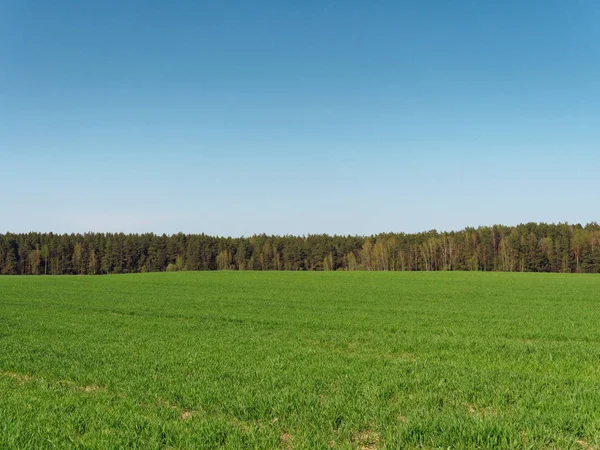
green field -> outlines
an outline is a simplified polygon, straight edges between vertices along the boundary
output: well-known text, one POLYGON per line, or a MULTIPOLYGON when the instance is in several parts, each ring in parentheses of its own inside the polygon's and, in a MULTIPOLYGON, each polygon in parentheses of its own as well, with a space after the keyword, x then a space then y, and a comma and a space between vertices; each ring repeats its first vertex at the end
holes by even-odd
POLYGON ((92 277, 0 277, 0 448, 239 448, 280 449, 523 448, 600 449, 600 275, 477 273, 291 272, 181 272, 92 277))

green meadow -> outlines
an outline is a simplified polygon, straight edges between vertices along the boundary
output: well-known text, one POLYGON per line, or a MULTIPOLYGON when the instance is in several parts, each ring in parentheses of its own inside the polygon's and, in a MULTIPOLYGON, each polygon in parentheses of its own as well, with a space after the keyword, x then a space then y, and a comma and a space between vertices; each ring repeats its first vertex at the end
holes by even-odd
POLYGON ((493 449, 600 449, 600 275, 431 272, 179 272, 98 276, 0 276, 0 449, 76 448, 325 449, 493 449))

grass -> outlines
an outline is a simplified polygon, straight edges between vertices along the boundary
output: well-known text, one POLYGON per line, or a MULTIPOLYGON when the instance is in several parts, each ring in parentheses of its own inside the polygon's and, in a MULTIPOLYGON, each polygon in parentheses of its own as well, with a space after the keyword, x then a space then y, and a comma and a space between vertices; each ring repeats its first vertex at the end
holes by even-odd
POLYGON ((93 277, 0 277, 0 448, 243 448, 272 449, 527 448, 600 449, 600 276, 586 275, 481 273, 339 273, 183 272, 93 277))

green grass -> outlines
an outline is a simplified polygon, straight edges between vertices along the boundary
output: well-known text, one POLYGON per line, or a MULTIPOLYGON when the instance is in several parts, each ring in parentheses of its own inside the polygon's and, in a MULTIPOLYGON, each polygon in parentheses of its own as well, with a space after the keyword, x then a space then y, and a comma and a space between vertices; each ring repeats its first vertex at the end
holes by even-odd
POLYGON ((245 448, 278 449, 523 448, 598 449, 600 445, 600 276, 545 274, 467 273, 343 273, 185 272, 93 277, 0 277, 0 448, 245 448))

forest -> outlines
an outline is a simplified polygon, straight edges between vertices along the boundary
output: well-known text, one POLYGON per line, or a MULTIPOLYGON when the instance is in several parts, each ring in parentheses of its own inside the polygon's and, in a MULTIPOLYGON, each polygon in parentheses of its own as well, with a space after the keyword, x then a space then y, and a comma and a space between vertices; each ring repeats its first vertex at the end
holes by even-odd
POLYGON ((593 222, 586 225, 561 223, 557 224, 531 223, 509 226, 496 225, 445 232, 433 230, 419 233, 385 233, 369 236, 347 236, 319 234, 303 236, 272 236, 264 234, 238 238, 179 233, 172 235, 108 233, 63 234, 30 232, 0 234, 0 274, 12 275, 109 274, 191 270, 287 270, 326 271, 335 270, 394 271, 484 271, 594 273, 600 272, 600 225, 593 222))

